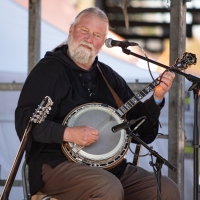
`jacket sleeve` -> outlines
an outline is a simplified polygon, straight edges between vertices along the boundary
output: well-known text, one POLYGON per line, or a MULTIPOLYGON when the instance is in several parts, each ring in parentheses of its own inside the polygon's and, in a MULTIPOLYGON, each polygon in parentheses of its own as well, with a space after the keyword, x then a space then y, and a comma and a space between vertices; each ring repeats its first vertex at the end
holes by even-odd
POLYGON ((17 107, 15 111, 15 126, 19 139, 21 140, 30 118, 35 111, 35 110, 44 98, 46 96, 50 97, 54 103, 50 112, 44 122, 40 124, 35 125, 31 132, 31 137, 29 143, 29 147, 26 148, 29 149, 31 144, 33 140, 37 142, 46 143, 62 143, 63 135, 65 127, 58 123, 51 121, 57 113, 58 109, 59 99, 64 95, 59 88, 63 84, 62 73, 63 68, 61 66, 60 69, 54 61, 48 62, 43 62, 41 61, 32 71, 26 80, 20 95, 17 107), (51 67, 51 70, 48 69, 51 67))
MULTIPOLYGON (((136 119, 139 118, 139 115, 141 116, 146 116, 146 119, 140 127, 139 125, 139 128, 135 130, 135 133, 138 133, 140 137, 144 142, 148 144, 154 141, 158 133, 159 127, 159 120, 160 112, 164 104, 165 99, 159 106, 155 103, 153 95, 150 98, 136 106, 135 110, 137 110, 138 108, 140 114, 136 115, 136 119)), ((135 113, 134 109, 130 111, 130 113, 129 117, 131 118, 131 116, 135 115, 135 113)))
MULTIPOLYGON (((163 106, 165 101, 163 99, 163 102, 159 106, 155 103, 154 99, 153 94, 149 98, 142 102, 138 102, 127 114, 126 116, 128 121, 132 119, 137 119, 143 116, 146 116, 146 119, 134 132, 139 134, 140 138, 141 139, 146 143, 148 144, 154 141, 158 133, 159 127, 159 120, 160 112, 163 106)), ((133 129, 134 127, 135 126, 131 127, 133 129)))

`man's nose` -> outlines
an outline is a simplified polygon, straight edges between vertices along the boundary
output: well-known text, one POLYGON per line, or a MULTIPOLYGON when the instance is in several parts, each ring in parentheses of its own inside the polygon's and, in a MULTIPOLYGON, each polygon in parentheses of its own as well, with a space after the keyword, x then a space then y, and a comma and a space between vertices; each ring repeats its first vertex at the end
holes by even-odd
POLYGON ((89 43, 93 43, 93 34, 89 33, 88 33, 85 38, 85 42, 86 41, 89 43))

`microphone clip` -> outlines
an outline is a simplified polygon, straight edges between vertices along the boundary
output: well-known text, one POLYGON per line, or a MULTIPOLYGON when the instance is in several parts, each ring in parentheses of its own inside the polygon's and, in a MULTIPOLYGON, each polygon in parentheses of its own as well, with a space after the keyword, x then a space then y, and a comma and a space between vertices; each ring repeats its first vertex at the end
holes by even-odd
POLYGON ((117 132, 121 130, 122 129, 126 129, 124 130, 130 129, 130 126, 136 124, 139 120, 140 122, 134 127, 133 131, 134 131, 146 120, 146 116, 144 116, 137 119, 134 119, 127 122, 124 122, 115 126, 114 126, 111 128, 112 132, 117 132))

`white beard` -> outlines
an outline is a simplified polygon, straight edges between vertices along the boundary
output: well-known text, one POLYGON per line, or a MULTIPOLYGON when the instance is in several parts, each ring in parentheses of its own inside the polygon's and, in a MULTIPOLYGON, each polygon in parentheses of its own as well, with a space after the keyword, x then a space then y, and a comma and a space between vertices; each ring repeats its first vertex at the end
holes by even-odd
POLYGON ((93 62, 96 56, 94 52, 94 48, 92 44, 88 43, 83 41, 79 43, 75 42, 73 36, 69 36, 68 39, 68 47, 71 58, 76 62, 83 64, 86 64, 92 61, 93 62), (84 44, 90 47, 92 49, 89 49, 81 45, 82 44, 84 44))

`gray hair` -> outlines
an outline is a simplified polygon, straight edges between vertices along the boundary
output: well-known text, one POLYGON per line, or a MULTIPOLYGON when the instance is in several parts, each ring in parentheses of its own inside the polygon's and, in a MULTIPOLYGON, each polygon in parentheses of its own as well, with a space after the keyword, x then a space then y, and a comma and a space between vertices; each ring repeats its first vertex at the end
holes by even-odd
POLYGON ((72 22, 72 26, 76 25, 79 21, 82 15, 87 14, 91 14, 95 15, 104 21, 108 24, 108 30, 109 28, 109 20, 107 16, 104 11, 103 12, 100 8, 96 7, 90 7, 88 8, 87 8, 81 11, 76 17, 73 23, 72 22))

